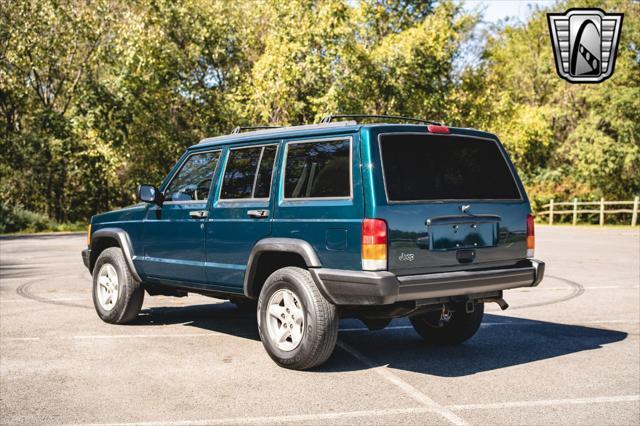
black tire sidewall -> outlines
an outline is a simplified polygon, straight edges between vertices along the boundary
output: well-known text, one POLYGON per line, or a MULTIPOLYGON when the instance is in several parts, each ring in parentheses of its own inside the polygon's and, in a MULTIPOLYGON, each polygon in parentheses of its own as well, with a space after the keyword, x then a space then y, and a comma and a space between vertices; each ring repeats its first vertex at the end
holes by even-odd
POLYGON ((94 306, 99 317, 104 321, 110 323, 116 323, 121 320, 127 307, 127 299, 130 292, 130 275, 120 248, 108 248, 103 251, 98 258, 93 269, 93 286, 92 293, 94 306), (114 307, 110 310, 105 310, 100 304, 98 298, 98 280, 99 272, 102 266, 107 263, 113 265, 118 277, 118 298, 114 307))
POLYGON ((312 336, 315 331, 317 314, 315 305, 310 292, 303 283, 298 280, 293 274, 289 274, 285 272, 276 271, 267 281, 264 286, 258 301, 258 320, 260 337, 268 352, 272 359, 282 366, 293 366, 312 355, 316 349, 313 344, 312 336), (296 295, 304 310, 305 318, 302 340, 298 346, 291 351, 284 351, 278 348, 271 340, 267 327, 267 306, 271 297, 276 291, 281 289, 287 289, 291 291, 296 295))

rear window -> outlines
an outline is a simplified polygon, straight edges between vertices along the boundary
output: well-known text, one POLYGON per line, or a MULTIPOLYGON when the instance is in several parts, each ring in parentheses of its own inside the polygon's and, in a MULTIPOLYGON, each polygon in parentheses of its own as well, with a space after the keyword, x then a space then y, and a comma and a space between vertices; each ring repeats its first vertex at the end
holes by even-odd
POLYGON ((380 145, 388 201, 455 200, 494 199, 521 199, 520 193, 504 157, 494 141, 456 136, 394 134, 381 136, 380 145))

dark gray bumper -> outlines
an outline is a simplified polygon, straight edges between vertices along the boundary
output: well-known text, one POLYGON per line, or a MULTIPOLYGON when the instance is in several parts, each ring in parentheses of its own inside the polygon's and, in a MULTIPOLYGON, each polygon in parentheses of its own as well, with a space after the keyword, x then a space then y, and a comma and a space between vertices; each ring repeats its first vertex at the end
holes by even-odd
POLYGON ((321 268, 311 268, 310 271, 316 283, 325 297, 333 303, 339 305, 383 305, 405 301, 412 301, 487 293, 516 288, 538 286, 544 275, 544 262, 528 259, 523 266, 510 268, 473 271, 462 271, 421 275, 399 276, 387 271, 375 272, 340 270, 321 268))
POLYGON ((85 267, 89 268, 90 266, 90 254, 91 250, 87 248, 87 249, 82 250, 82 257, 85 267))

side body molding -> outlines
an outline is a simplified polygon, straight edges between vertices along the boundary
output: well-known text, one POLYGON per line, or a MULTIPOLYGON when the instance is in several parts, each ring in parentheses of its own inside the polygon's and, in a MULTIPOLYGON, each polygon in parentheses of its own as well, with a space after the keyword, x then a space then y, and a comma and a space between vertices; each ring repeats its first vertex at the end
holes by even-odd
MULTIPOLYGON (((133 262, 133 251, 130 238, 127 232, 120 228, 103 228, 94 232, 91 237, 91 244, 92 249, 100 239, 106 238, 115 239, 118 243, 123 252, 125 259, 134 278, 140 282, 142 282, 142 280, 137 272, 133 262)), ((90 264, 92 269, 96 259, 92 257, 90 264)))
POLYGON ((261 254, 265 252, 284 252, 295 253, 301 256, 304 260, 308 268, 318 268, 322 266, 320 261, 313 247, 306 241, 300 239, 290 238, 266 238, 257 242, 254 246, 249 257, 245 274, 243 286, 245 296, 252 297, 250 293, 250 285, 255 277, 258 261, 261 254))

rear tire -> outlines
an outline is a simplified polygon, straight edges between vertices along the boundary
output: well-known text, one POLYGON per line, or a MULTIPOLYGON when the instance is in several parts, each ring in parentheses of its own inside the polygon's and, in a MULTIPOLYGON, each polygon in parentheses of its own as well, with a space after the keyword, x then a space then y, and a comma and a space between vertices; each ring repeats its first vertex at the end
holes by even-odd
POLYGON ((119 247, 111 247, 106 249, 100 254, 93 268, 93 300, 95 309, 99 317, 105 322, 115 324, 125 324, 135 319, 140 311, 144 300, 144 290, 142 285, 132 276, 122 251, 119 247))
POLYGON ((455 311, 451 312, 451 317, 446 323, 439 325, 441 315, 440 311, 429 312, 422 314, 410 317, 410 320, 417 333, 425 339, 428 343, 438 345, 454 345, 459 344, 473 337, 478 330, 483 319, 484 307, 484 303, 478 303, 474 305, 474 311, 466 314, 464 304, 455 306, 455 311))
POLYGON ((285 267, 274 272, 266 281, 261 291, 258 303, 258 328, 263 345, 270 357, 281 367, 298 370, 310 369, 324 363, 331 355, 335 347, 338 331, 338 314, 335 306, 328 302, 320 293, 308 271, 297 267, 285 267))

